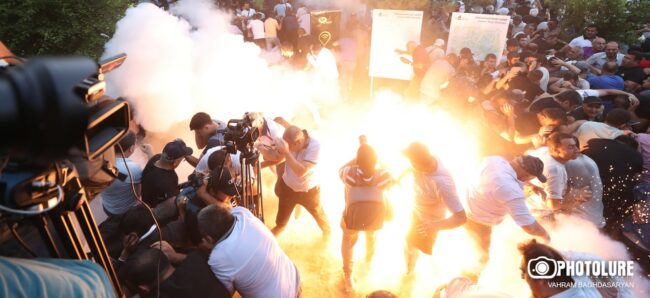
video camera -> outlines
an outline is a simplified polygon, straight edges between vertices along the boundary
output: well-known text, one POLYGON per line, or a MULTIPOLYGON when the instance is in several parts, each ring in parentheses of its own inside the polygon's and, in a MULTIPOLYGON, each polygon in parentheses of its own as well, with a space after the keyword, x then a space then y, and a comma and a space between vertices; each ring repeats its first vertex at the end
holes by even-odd
MULTIPOLYGON (((52 257, 85 260, 90 258, 85 249, 89 246, 93 260, 103 266, 114 286, 117 296, 122 296, 121 288, 89 206, 89 198, 110 184, 117 174, 113 147, 128 131, 131 114, 128 103, 123 99, 115 99, 105 96, 104 74, 120 66, 126 58, 125 53, 98 63, 86 57, 34 58, 23 64, 0 69, 0 135, 3 141, 0 145, 0 227, 19 224, 27 230, 35 226, 52 257), (83 235, 82 239, 77 227, 81 228, 83 235), (28 222, 34 225, 21 225, 28 222)), ((0 239, 1 244, 9 239, 0 239)), ((19 242, 24 243, 14 234, 19 242)))
MULTIPOLYGON (((251 114, 246 113, 242 119, 232 119, 228 121, 225 129, 221 129, 216 132, 223 135, 224 144, 226 156, 218 167, 219 171, 218 177, 213 175, 214 181, 222 181, 222 179, 233 179, 230 176, 225 174, 228 155, 234 155, 239 153, 239 161, 240 167, 236 186, 239 194, 235 197, 237 205, 247 208, 263 221, 262 195, 261 183, 257 181, 261 175, 261 170, 259 158, 260 154, 254 145, 260 135, 259 127, 254 124, 255 120, 251 114)), ((186 183, 179 185, 180 191, 179 197, 186 197, 191 201, 195 201, 196 191, 202 184, 205 177, 191 175, 186 183)), ((197 210, 187 210, 192 212, 197 210)))
POLYGON ((253 120, 246 114, 243 119, 232 119, 228 121, 227 126, 224 132, 224 139, 226 143, 226 148, 229 154, 234 154, 239 150, 244 158, 257 158, 259 154, 255 151, 254 146, 255 141, 259 138, 260 133, 258 128, 253 125, 253 120))

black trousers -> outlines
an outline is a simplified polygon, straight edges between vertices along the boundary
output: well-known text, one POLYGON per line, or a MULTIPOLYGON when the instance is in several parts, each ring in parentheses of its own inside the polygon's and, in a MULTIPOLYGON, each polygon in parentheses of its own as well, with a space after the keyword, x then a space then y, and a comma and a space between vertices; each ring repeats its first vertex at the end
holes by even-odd
POLYGON ((276 218, 276 227, 281 228, 285 227, 288 223, 292 212, 296 205, 301 205, 312 215, 321 229, 325 233, 329 233, 330 229, 327 217, 324 212, 320 203, 320 187, 315 187, 306 192, 295 192, 288 186, 286 184, 280 176, 275 187, 275 192, 279 199, 279 203, 278 212, 276 218))

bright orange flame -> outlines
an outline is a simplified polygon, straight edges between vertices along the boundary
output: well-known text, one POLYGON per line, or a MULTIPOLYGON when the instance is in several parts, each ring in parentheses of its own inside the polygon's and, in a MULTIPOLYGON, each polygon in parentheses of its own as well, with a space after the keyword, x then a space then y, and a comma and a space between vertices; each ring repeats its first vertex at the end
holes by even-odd
MULTIPOLYGON (((377 150, 380 164, 396 178, 406 171, 411 165, 401 152, 410 142, 417 141, 425 143, 450 171, 455 178, 459 196, 463 197, 471 180, 469 174, 479 163, 474 132, 459 119, 451 117, 448 113, 422 105, 404 103, 400 96, 387 92, 378 94, 373 103, 337 110, 324 116, 319 130, 313 134, 322 144, 320 174, 322 179, 321 201, 330 220, 334 233, 326 251, 335 261, 335 270, 341 270, 341 258, 340 253, 341 231, 338 227, 344 205, 343 186, 338 176, 338 169, 355 155, 358 144, 358 136, 362 134, 367 136, 369 144, 377 150)), ((383 229, 377 232, 376 252, 371 264, 364 264, 365 244, 362 236, 355 247, 355 274, 358 292, 367 293, 380 288, 416 297, 433 295, 436 287, 475 265, 476 257, 473 246, 462 228, 439 233, 432 256, 421 255, 413 278, 404 279, 405 267, 404 251, 406 234, 411 222, 411 214, 414 203, 413 180, 408 174, 400 183, 386 192, 393 205, 394 219, 384 225, 383 229)), ((308 214, 304 212, 297 222, 290 223, 286 233, 279 238, 281 243, 294 258, 294 246, 298 250, 308 237, 319 237, 318 229, 308 214)))

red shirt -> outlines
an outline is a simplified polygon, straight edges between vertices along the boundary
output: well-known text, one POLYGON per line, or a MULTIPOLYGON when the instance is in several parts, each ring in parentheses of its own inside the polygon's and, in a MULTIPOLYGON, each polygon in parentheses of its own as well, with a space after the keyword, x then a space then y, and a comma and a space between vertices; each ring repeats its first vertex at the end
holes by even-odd
POLYGON ((431 64, 428 53, 425 47, 419 44, 414 50, 413 55, 413 70, 416 76, 423 77, 431 64))
POLYGON ((642 68, 650 68, 650 60, 646 59, 642 59, 640 62, 639 66, 642 68))

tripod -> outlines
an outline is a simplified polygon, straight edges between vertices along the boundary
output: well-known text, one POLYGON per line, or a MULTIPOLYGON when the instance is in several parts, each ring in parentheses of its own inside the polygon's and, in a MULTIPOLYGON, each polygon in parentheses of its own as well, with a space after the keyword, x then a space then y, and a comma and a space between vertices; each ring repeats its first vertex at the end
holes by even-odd
MULTIPOLYGON (((255 150, 247 150, 245 151, 240 151, 240 158, 239 156, 241 179, 241 193, 238 192, 237 205, 247 208, 258 218, 264 223, 262 187, 260 180, 261 178, 261 168, 259 160, 260 153, 255 150)), ((222 162, 221 162, 218 180, 221 180, 225 167, 226 159, 230 158, 230 154, 234 154, 238 151, 231 147, 226 149, 226 156, 222 162)))
POLYGON ((264 223, 263 200, 261 178, 261 169, 259 159, 259 152, 253 151, 241 154, 240 159, 242 178, 242 187, 243 191, 240 198, 242 206, 248 209, 264 223))
MULTIPOLYGON (((91 211, 85 189, 82 185, 77 172, 72 165, 62 162, 57 162, 53 166, 24 180, 25 174, 34 172, 19 171, 3 173, 1 182, 11 186, 29 184, 33 186, 37 184, 42 185, 47 182, 51 182, 57 188, 31 190, 31 204, 51 201, 52 195, 58 193, 59 203, 50 210, 24 219, 20 216, 16 218, 33 224, 37 229, 51 256, 57 258, 62 258, 82 260, 92 260, 104 268, 112 284, 117 297, 124 296, 117 276, 91 211), (90 250, 88 255, 84 246, 84 240, 90 250), (77 230, 78 226, 81 230, 83 237, 77 230), (15 180, 22 180, 17 184, 15 180)), ((14 205, 22 206, 25 201, 24 197, 14 205)), ((13 214, 2 214, 11 216, 13 214)))

